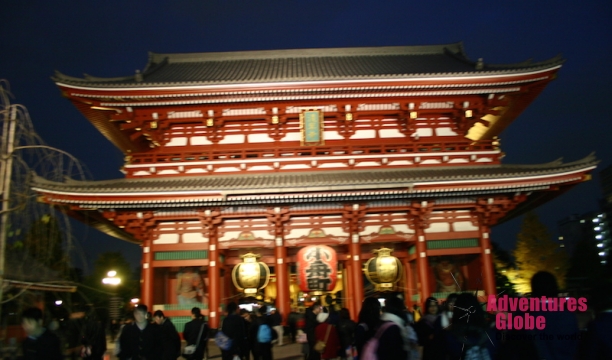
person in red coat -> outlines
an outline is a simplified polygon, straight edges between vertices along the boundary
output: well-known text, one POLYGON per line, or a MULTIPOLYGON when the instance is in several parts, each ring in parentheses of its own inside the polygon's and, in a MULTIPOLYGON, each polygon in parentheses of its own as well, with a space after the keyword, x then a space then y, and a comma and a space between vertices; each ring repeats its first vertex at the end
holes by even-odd
POLYGON ((329 314, 330 313, 322 312, 317 315, 317 320, 319 323, 315 330, 315 335, 316 341, 324 341, 326 344, 324 351, 320 355, 320 359, 334 359, 338 358, 339 353, 341 349, 340 340, 337 331, 336 327, 328 322, 329 314))

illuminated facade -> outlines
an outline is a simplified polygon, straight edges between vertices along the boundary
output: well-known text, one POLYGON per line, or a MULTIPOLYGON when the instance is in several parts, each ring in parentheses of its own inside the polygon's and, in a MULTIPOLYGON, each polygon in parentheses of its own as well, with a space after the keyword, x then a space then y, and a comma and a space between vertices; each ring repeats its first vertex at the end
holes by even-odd
POLYGON ((364 276, 363 267, 376 249, 389 248, 401 265, 399 280, 381 283, 405 294, 408 306, 431 295, 444 298, 449 291, 481 290, 481 295, 495 293, 489 228, 553 198, 567 188, 587 179, 597 160, 590 156, 577 162, 524 165, 503 164, 498 136, 555 77, 563 61, 557 57, 546 62, 493 65, 467 59, 460 44, 428 46, 320 49, 184 54, 151 54, 145 70, 123 78, 74 78, 58 73, 54 78, 60 90, 91 123, 125 154, 124 178, 106 181, 72 181, 53 183, 38 179, 36 189, 46 201, 116 237, 142 245, 142 302, 165 310, 171 316, 186 316, 193 302, 204 303, 212 328, 217 328, 223 300, 240 294, 231 281, 232 270, 246 253, 256 253, 269 268, 273 276, 265 290, 285 317, 300 295, 297 268, 299 250, 309 245, 326 245, 334 250, 337 280, 333 292, 355 318, 363 298, 376 290, 364 276), (203 280, 191 289, 182 277, 194 270, 203 280), (183 305, 178 303, 177 288, 184 295, 183 305))

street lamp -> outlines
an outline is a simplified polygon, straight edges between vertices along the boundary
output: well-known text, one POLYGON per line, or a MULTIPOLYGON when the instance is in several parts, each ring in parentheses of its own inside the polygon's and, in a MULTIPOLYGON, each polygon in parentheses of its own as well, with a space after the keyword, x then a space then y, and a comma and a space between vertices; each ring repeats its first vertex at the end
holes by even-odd
POLYGON ((117 285, 121 284, 121 278, 117 277, 117 272, 113 270, 112 270, 107 273, 107 277, 103 278, 102 281, 103 284, 112 285, 116 286, 117 285))

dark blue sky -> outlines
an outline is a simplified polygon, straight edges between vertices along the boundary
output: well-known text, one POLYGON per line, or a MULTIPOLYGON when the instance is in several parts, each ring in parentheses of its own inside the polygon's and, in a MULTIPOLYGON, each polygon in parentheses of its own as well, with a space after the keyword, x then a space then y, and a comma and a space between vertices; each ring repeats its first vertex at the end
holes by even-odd
MULTIPOLYGON (((176 0, 172 1, 76 1, 21 0, 3 2, 0 14, 0 77, 9 81, 16 101, 27 107, 38 132, 48 144, 72 153, 84 162, 97 180, 121 177, 122 154, 107 141, 59 92, 50 78, 55 69, 69 75, 122 76, 144 68, 148 51, 164 53, 282 49, 299 48, 443 44, 463 41, 466 52, 472 59, 483 58, 486 63, 510 63, 529 59, 544 60, 561 53, 566 60, 557 80, 550 84, 538 98, 502 135, 502 148, 507 154, 504 163, 543 163, 562 157, 569 161, 581 158, 594 150, 601 161, 599 169, 612 164, 610 101, 612 94, 612 3, 608 0, 558 1, 420 1, 293 1, 289 0, 267 1, 176 0)), ((580 185, 568 193, 536 210, 554 234, 557 221, 571 214, 595 210, 600 193, 597 174, 592 182, 580 185)), ((91 257, 102 251, 121 250, 136 266, 140 255, 139 248, 90 230, 78 233, 84 253, 91 257)), ((492 238, 506 248, 512 248, 521 223, 519 218, 494 228, 492 238)))

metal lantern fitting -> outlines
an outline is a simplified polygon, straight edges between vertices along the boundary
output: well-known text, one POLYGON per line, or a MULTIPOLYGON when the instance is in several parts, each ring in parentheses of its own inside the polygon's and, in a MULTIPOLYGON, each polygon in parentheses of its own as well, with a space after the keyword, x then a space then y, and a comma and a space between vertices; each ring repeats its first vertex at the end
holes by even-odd
POLYGON ((395 283, 401 279, 402 267, 401 262, 395 257, 391 255, 392 250, 388 248, 382 248, 374 251, 377 256, 368 260, 365 265, 365 273, 368 280, 374 284, 377 291, 392 291, 395 283))
POLYGON ((256 260, 261 256, 252 253, 248 253, 241 256, 243 262, 235 266, 232 271, 232 279, 233 283, 239 290, 244 292, 244 294, 256 294, 258 290, 263 288, 268 284, 270 277, 270 271, 268 267, 265 263, 256 260))

